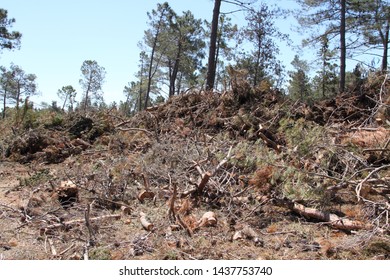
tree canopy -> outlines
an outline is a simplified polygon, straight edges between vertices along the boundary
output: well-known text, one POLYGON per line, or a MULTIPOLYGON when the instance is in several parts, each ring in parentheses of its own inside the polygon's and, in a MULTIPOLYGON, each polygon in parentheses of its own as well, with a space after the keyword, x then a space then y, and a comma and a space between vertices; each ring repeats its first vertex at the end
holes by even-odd
POLYGON ((3 49, 7 49, 11 50, 12 49, 17 48, 20 46, 20 42, 22 35, 20 32, 16 31, 12 31, 10 30, 12 27, 15 20, 14 18, 8 18, 8 14, 7 10, 3 9, 0 8, 0 51, 3 49))

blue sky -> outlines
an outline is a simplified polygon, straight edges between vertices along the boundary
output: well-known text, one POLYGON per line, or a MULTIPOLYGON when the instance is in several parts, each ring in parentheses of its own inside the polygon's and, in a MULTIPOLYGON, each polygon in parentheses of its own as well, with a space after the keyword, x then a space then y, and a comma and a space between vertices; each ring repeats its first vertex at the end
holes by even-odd
MULTIPOLYGON (((57 99, 56 91, 63 86, 71 85, 77 89, 79 96, 81 96, 81 89, 79 83, 81 76, 80 68, 84 60, 95 60, 107 70, 106 81, 103 88, 105 101, 109 102, 123 100, 123 89, 126 84, 134 79, 133 75, 137 70, 138 59, 140 50, 137 45, 142 39, 144 32, 147 28, 147 12, 156 8, 157 4, 165 1, 151 0, 35 0, 1 0, 0 7, 8 10, 8 17, 17 19, 12 30, 20 31, 23 35, 20 50, 9 51, 4 49, 0 56, 0 65, 9 66, 11 62, 22 67, 26 72, 36 74, 38 78, 38 85, 41 96, 32 100, 50 102, 57 99)), ((178 13, 187 10, 191 10, 195 17, 211 21, 213 5, 213 0, 172 0, 168 3, 178 13)), ((295 54, 293 50, 281 47, 281 58, 286 66, 290 64, 295 54)), ((243 16, 240 12, 231 16, 235 23, 242 22, 243 16)), ((285 32, 290 33, 290 23, 286 21, 279 24, 285 32)), ((227 10, 232 8, 223 3, 222 9, 227 10)), ((283 3, 294 4, 291 0, 283 1, 283 3)))

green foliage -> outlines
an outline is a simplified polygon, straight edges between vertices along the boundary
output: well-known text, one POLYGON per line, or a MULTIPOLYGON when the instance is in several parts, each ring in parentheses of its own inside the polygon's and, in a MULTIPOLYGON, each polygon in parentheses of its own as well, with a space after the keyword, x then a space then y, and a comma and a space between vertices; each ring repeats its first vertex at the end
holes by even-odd
POLYGON ((165 255, 163 259, 166 260, 178 260, 179 258, 177 251, 173 250, 167 250, 169 251, 165 252, 165 255))
POLYGON ((24 186, 32 186, 34 187, 40 184, 46 183, 47 182, 54 177, 50 174, 50 170, 48 169, 44 169, 35 173, 29 177, 25 178, 19 178, 19 186, 23 187, 24 186))
POLYGON ((327 183, 319 180, 311 176, 305 172, 290 166, 284 169, 280 169, 274 172, 271 182, 279 186, 280 195, 292 201, 304 201, 307 203, 313 204, 321 206, 325 206, 329 205, 330 195, 326 190, 327 183))
POLYGON ((290 71, 289 73, 290 79, 288 88, 289 96, 294 100, 298 100, 305 101, 310 100, 312 96, 310 80, 307 74, 308 70, 309 72, 309 67, 307 62, 299 59, 300 58, 296 55, 291 63, 295 69, 295 71, 290 71))
POLYGON ((215 87, 223 90, 227 90, 228 72, 227 74, 226 68, 225 61, 231 61, 234 57, 236 48, 232 47, 231 43, 238 35, 239 30, 236 24, 231 24, 231 18, 225 15, 221 15, 219 20, 219 24, 218 28, 216 46, 216 74, 215 87))
POLYGON ((286 40, 288 36, 280 32, 276 27, 274 21, 278 13, 277 11, 271 9, 263 2, 257 10, 251 9, 246 16, 247 24, 241 31, 243 39, 250 43, 253 47, 250 53, 242 52, 242 53, 237 60, 236 68, 247 69, 248 71, 248 79, 253 86, 257 86, 261 81, 267 77, 271 80, 276 82, 276 86, 279 86, 281 81, 283 68, 280 61, 278 61, 276 57, 279 53, 279 49, 274 40, 277 39, 286 40))
POLYGON ((374 257, 380 255, 389 255, 390 253, 390 244, 388 240, 374 240, 368 244, 364 249, 364 253, 372 257, 374 257))
POLYGON ((152 71, 147 74, 154 74, 149 78, 154 78, 155 74, 160 74, 161 79, 159 82, 168 84, 169 96, 179 93, 185 88, 195 85, 197 81, 197 77, 196 70, 200 68, 201 62, 204 57, 204 49, 205 45, 204 38, 203 22, 195 17, 190 11, 185 11, 181 16, 175 13, 168 3, 158 4, 157 10, 148 13, 150 29, 145 32, 144 42, 142 47, 148 47, 151 51, 147 64, 152 71))
POLYGON ((285 118, 280 121, 279 131, 284 134, 289 147, 295 151, 299 157, 308 157, 314 153, 319 142, 319 140, 324 138, 325 132, 323 127, 309 121, 302 119, 294 120, 287 118, 285 118))
POLYGON ((45 128, 50 128, 61 127, 64 123, 64 119, 62 115, 63 114, 53 114, 48 122, 47 121, 44 125, 45 128))
MULTIPOLYGON (((236 147, 231 151, 235 156, 228 161, 235 166, 243 173, 253 173, 257 168, 266 164, 272 164, 276 162, 278 158, 278 155, 274 153, 274 151, 265 146, 261 139, 253 143, 247 141, 238 143, 236 147)), ((221 153, 221 160, 224 156, 221 153)))
POLYGON ((124 87, 123 92, 126 97, 126 101, 125 102, 120 104, 120 110, 127 116, 133 115, 136 111, 139 111, 143 103, 142 100, 142 94, 141 96, 142 91, 141 86, 139 82, 131 82, 126 86, 124 87))
POLYGON ((8 14, 7 10, 0 8, 0 52, 2 48, 3 49, 14 49, 19 47, 20 45, 20 40, 22 36, 23 35, 19 32, 15 31, 11 31, 9 30, 15 22, 15 18, 8 18, 8 14))
POLYGON ((105 248, 95 248, 91 250, 89 254, 89 259, 92 260, 111 260, 111 253, 109 249, 105 248))
POLYGON ((388 67, 388 49, 390 26, 390 4, 388 1, 378 0, 368 0, 364 1, 352 0, 353 1, 348 1, 350 18, 350 25, 355 24, 358 30, 356 32, 362 42, 362 47, 371 52, 373 48, 378 50, 382 50, 382 59, 381 72, 386 71, 388 67))
POLYGON ((336 52, 330 49, 328 35, 325 35, 320 38, 321 47, 317 54, 321 60, 321 70, 317 72, 317 76, 313 80, 314 94, 315 98, 322 98, 335 96, 338 91, 339 77, 337 70, 337 64, 331 62, 336 57, 336 52))
POLYGON ((80 83, 84 91, 83 104, 83 110, 85 111, 88 106, 89 108, 92 103, 93 105, 93 101, 100 102, 103 100, 102 95, 102 88, 105 78, 106 73, 105 68, 100 66, 96 61, 92 60, 87 60, 83 62, 81 67, 81 71, 83 78, 79 80, 80 83))
POLYGON ((29 110, 24 113, 24 117, 22 121, 22 125, 23 129, 28 129, 37 128, 40 124, 39 115, 41 114, 37 111, 33 110, 29 110))
MULTIPOLYGON (((28 98, 33 95, 37 93, 36 75, 32 74, 26 74, 24 70, 20 67, 16 65, 12 64, 9 69, 4 68, 6 67, 1 67, 0 86, 0 92, 3 98, 3 118, 5 117, 5 113, 7 104, 7 100, 13 102, 16 106, 17 114, 15 120, 17 124, 20 121, 19 116, 20 103, 24 98, 25 102, 24 103, 29 106, 28 98)), ((23 116, 24 114, 27 112, 23 112, 23 116)))
POLYGON ((61 109, 64 110, 66 105, 69 103, 69 111, 73 111, 73 109, 75 102, 75 98, 77 94, 76 90, 70 85, 66 86, 65 86, 58 90, 57 94, 60 99, 63 100, 63 105, 61 109))

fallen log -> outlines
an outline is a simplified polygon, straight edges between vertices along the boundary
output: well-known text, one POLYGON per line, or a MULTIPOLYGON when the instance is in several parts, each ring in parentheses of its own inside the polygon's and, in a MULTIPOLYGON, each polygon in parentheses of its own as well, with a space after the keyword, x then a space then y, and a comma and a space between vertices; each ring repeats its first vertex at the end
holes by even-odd
POLYGON ((295 203, 289 208, 293 211, 303 216, 308 218, 312 218, 328 223, 331 227, 344 230, 354 230, 369 229, 373 226, 358 221, 354 221, 347 218, 343 218, 325 211, 321 211, 317 209, 313 208, 306 207, 298 203, 295 203))

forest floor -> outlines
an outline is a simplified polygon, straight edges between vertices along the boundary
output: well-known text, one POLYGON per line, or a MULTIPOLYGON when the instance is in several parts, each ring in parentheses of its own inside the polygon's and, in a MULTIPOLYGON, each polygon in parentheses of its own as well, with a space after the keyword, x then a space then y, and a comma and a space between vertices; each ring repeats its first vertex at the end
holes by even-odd
POLYGON ((247 84, 238 85, 230 92, 222 94, 191 93, 171 98, 167 103, 153 107, 127 119, 114 110, 66 114, 59 112, 27 112, 17 128, 5 120, 1 122, 0 156, 0 259, 279 259, 390 259, 389 213, 390 209, 390 139, 387 86, 390 82, 380 76, 366 88, 363 94, 351 93, 321 101, 311 105, 292 101, 271 89, 250 89, 247 84))

